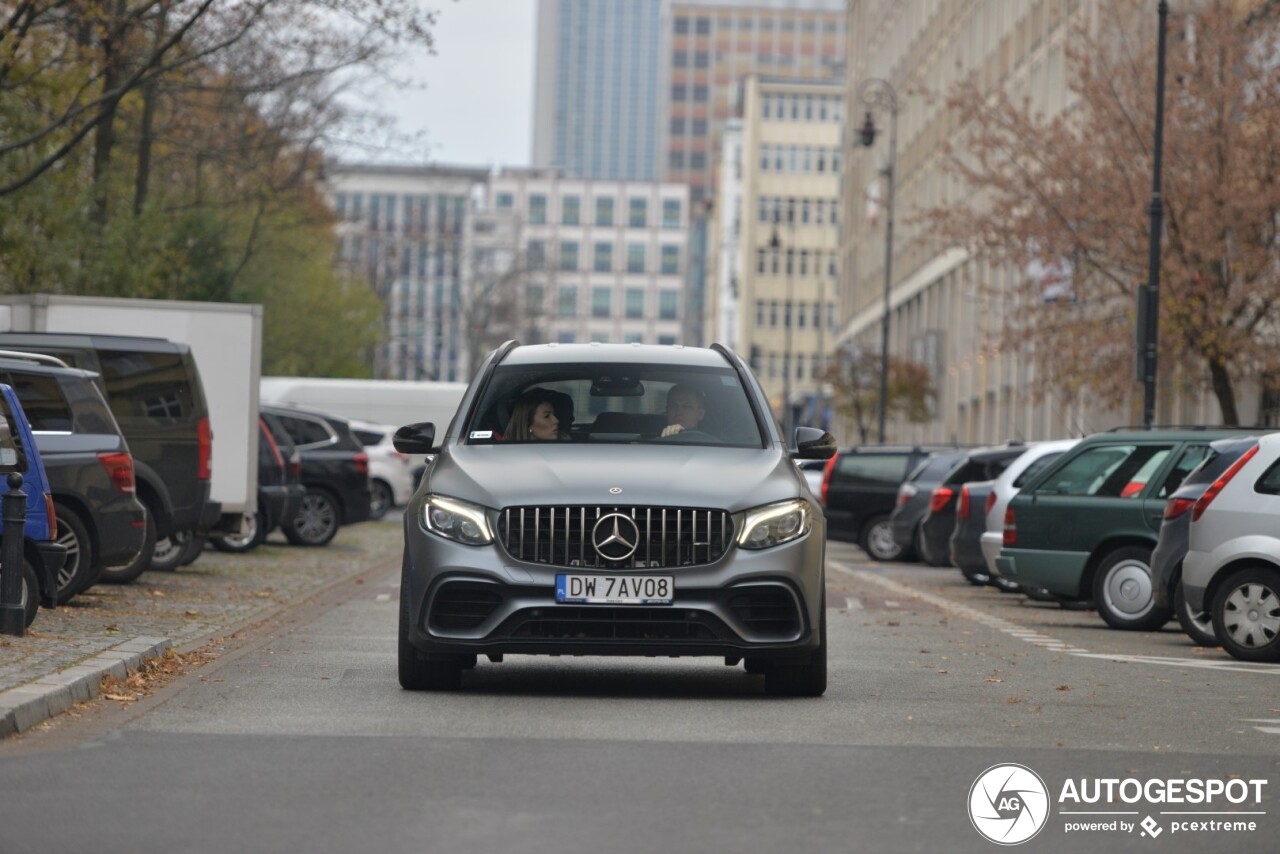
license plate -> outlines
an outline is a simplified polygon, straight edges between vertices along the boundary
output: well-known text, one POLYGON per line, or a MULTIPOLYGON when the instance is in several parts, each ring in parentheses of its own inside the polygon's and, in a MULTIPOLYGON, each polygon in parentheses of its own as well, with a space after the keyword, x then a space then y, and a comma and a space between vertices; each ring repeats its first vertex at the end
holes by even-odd
POLYGON ((673 601, 674 585, 672 576, 632 576, 557 574, 556 599, 557 603, 579 604, 642 605, 669 604, 673 601))

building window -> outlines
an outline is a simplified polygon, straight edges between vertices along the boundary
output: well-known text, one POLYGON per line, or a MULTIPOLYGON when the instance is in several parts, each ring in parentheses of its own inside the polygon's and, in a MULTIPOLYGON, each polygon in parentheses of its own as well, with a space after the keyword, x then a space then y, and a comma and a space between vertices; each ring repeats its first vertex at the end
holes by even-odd
POLYGON ((666 229, 677 229, 681 227, 681 207, 682 209, 681 201, 677 199, 668 199, 663 200, 662 213, 662 226, 666 229))
POLYGON ((643 343, 643 335, 639 333, 625 333, 623 337, 623 343, 629 344, 634 343, 643 343))
POLYGON ((579 267, 579 247, 577 241, 560 241, 560 248, 558 269, 562 271, 576 271, 579 267))
POLYGON ((677 275, 680 271, 680 247, 673 245, 665 245, 661 247, 661 263, 660 272, 664 275, 677 275))
POLYGON ((577 290, 576 286, 563 286, 559 288, 558 299, 558 315, 561 317, 576 317, 578 312, 577 299, 577 290))
POLYGON ((693 87, 693 101, 699 103, 704 103, 708 101, 709 97, 709 87, 702 84, 698 84, 693 87))
POLYGON ((677 136, 685 134, 686 120, 682 117, 676 117, 671 119, 670 124, 670 133, 677 136))
POLYGON ((600 226, 612 226, 614 223, 614 199, 610 197, 606 198, 597 198, 595 201, 595 225, 600 226))
POLYGON ((754 324, 758 327, 763 327, 765 319, 765 304, 763 300, 757 300, 755 304, 755 313, 756 319, 754 324))
POLYGON ((645 273, 645 262, 646 248, 644 244, 630 243, 627 246, 627 252, 626 269, 628 273, 645 273))
POLYGON ((671 346, 675 344, 676 340, 675 336, 669 335, 659 335, 657 341, 659 345, 671 346))
POLYGON ((674 68, 686 68, 688 65, 688 54, 682 50, 678 50, 673 53, 672 59, 674 68))
POLYGON ((528 309, 528 313, 534 316, 540 316, 543 312, 545 300, 545 288, 541 285, 528 285, 526 292, 526 305, 528 309))
POLYGON ((495 204, 498 209, 511 209, 514 205, 514 194, 507 192, 501 192, 496 195, 496 200, 495 204))
POLYGON ((686 17, 676 17, 674 20, 674 32, 678 34, 687 34, 689 31, 689 19, 686 17))
POLYGON ((678 318, 679 293, 672 291, 664 291, 659 293, 659 318, 665 320, 673 320, 678 318))
POLYGON ((674 150, 669 153, 669 167, 675 170, 680 170, 684 168, 685 164, 685 159, 683 151, 678 150, 674 150))
POLYGON ((674 84, 671 89, 671 98, 673 102, 684 102, 687 98, 687 87, 682 84, 674 84))
POLYGON ((566 196, 562 198, 562 224, 569 225, 580 225, 580 198, 577 196, 566 196))
POLYGON ((628 223, 629 227, 638 228, 643 228, 647 227, 647 200, 642 198, 633 198, 629 200, 628 223))
POLYGON ((709 18, 705 17, 700 17, 696 19, 695 26, 695 32, 699 35, 706 35, 711 33, 711 23, 709 18))
POLYGON ((527 249, 527 264, 529 269, 534 271, 546 269, 546 243, 542 240, 530 240, 527 249))
POLYGON ((644 316, 645 293, 643 289, 632 288, 628 288, 625 293, 625 316, 629 319, 638 319, 644 316))
POLYGON ((704 152, 693 152, 690 156, 690 168, 696 170, 704 169, 706 166, 706 156, 704 152))
POLYGON ((611 272, 613 269, 613 258, 612 254, 613 244, 610 242, 595 242, 593 249, 593 270, 596 272, 611 272))
POLYGON ((572 331, 559 331, 557 334, 557 342, 564 344, 571 344, 576 342, 576 334, 572 331))
POLYGON ((709 67, 709 57, 707 52, 703 51, 697 51, 694 55, 694 67, 700 69, 704 69, 709 67))
POLYGON ((536 194, 529 197, 529 222, 532 224, 545 224, 547 221, 547 197, 542 194, 536 194))
POLYGON ((693 118, 691 125, 691 131, 694 136, 705 136, 708 131, 708 126, 706 118, 693 118))
POLYGON ((611 298, 612 292, 610 287, 593 287, 592 292, 592 303, 591 316, 597 318, 608 318, 611 314, 611 298))

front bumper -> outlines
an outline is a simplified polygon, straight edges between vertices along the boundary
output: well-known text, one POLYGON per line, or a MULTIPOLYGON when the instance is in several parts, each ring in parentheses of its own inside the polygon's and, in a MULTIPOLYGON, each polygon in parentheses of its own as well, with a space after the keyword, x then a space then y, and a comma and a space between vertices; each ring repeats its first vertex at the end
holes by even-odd
POLYGON ((800 658, 818 645, 823 593, 824 533, 818 525, 800 540, 760 552, 731 547, 720 560, 708 565, 617 571, 618 575, 671 575, 675 581, 673 604, 652 606, 559 604, 555 599, 556 573, 610 574, 606 572, 516 561, 498 546, 467 547, 422 531, 412 513, 406 513, 407 552, 402 582, 407 588, 410 643, 424 655, 515 654, 755 657, 778 659, 800 658))

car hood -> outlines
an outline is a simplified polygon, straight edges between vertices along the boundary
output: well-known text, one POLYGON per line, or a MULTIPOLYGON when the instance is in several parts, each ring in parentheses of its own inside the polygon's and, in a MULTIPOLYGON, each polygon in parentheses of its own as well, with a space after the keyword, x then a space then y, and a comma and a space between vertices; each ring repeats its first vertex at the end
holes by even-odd
POLYGON ((788 457, 774 449, 731 449, 700 446, 668 446, 553 444, 452 446, 438 458, 430 473, 429 490, 493 508, 527 505, 652 505, 720 508, 732 512, 803 495, 802 476, 788 457))

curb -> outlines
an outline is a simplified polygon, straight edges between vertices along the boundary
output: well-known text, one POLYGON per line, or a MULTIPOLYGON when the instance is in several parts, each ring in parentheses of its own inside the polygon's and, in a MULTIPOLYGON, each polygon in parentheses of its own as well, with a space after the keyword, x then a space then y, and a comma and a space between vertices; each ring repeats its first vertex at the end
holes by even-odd
POLYGON ((173 644, 168 638, 138 637, 101 652, 76 665, 0 693, 0 738, 25 731, 71 708, 75 703, 84 702, 99 695, 101 679, 109 674, 123 680, 145 662, 163 655, 173 644))

